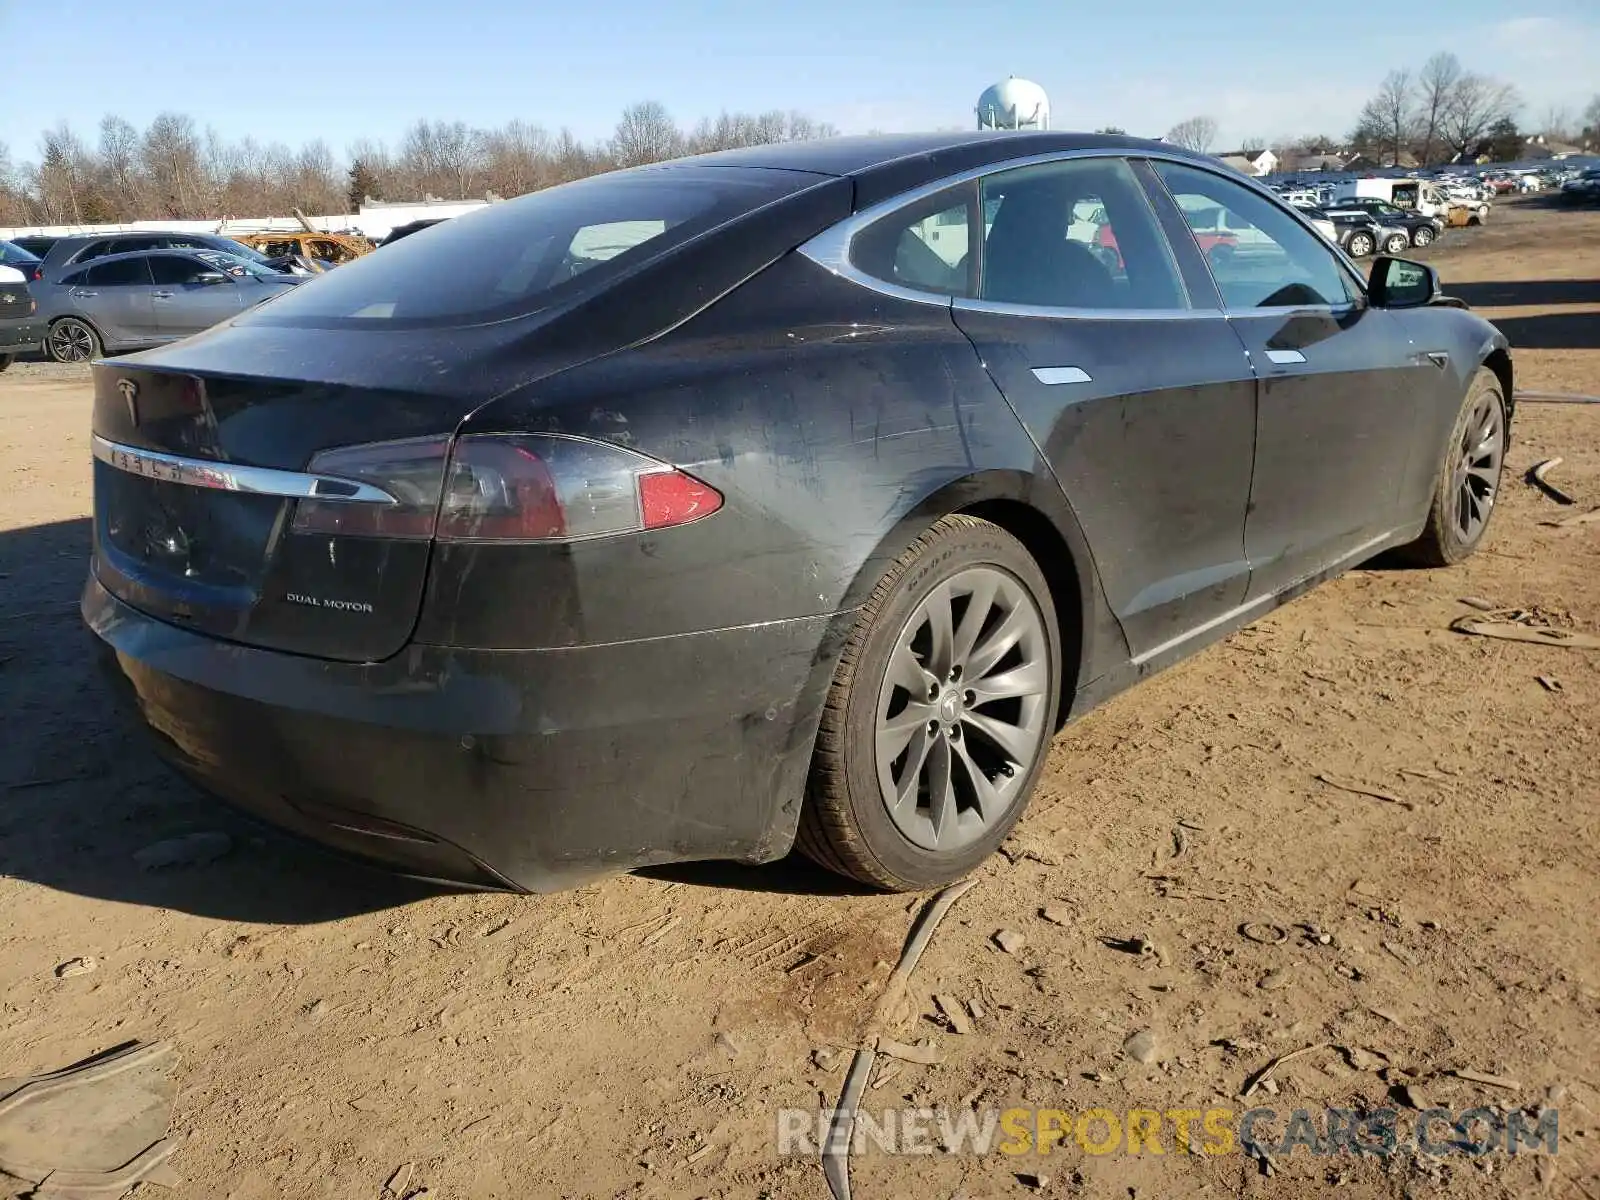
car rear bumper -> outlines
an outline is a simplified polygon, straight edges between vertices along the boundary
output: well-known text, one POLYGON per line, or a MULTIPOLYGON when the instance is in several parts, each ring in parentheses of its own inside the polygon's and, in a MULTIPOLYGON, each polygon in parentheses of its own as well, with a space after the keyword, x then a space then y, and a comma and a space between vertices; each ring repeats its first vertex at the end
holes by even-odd
POLYGON ((849 612, 671 637, 557 650, 481 651, 414 645, 381 664, 339 663, 225 643, 149 617, 114 598, 91 574, 82 597, 83 617, 102 643, 108 675, 170 762, 214 795, 297 833, 404 873, 475 887, 551 890, 611 871, 710 857, 763 862, 787 854, 794 833, 820 714, 840 646, 855 616, 849 612))
POLYGON ((10 321, 0 322, 0 354, 7 355, 36 352, 41 348, 46 334, 46 327, 43 321, 29 319, 25 321, 10 321))

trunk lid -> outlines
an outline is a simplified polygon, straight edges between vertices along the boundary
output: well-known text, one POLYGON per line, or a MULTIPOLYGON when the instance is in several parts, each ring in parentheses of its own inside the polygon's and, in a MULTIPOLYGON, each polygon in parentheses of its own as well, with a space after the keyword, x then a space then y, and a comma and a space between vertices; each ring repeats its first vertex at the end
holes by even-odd
POLYGON ((102 584, 121 600, 159 619, 239 643, 345 661, 375 661, 402 648, 420 610, 430 542, 294 531, 295 506, 292 492, 317 452, 336 447, 414 438, 446 438, 498 382, 492 369, 444 381, 423 342, 387 334, 345 334, 319 354, 317 332, 232 328, 227 359, 279 367, 284 374, 226 374, 213 370, 212 333, 172 347, 94 366, 94 568, 102 584), (252 487, 266 480, 269 492, 227 490, 207 475, 206 463, 252 487), (307 363, 327 363, 319 378, 305 378, 307 363), (445 383, 427 394, 417 391, 418 379, 445 383))

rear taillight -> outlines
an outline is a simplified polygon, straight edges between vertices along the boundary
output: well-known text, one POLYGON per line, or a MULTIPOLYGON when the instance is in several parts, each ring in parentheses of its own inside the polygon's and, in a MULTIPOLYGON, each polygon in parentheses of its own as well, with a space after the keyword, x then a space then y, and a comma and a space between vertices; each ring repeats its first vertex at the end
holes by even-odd
POLYGON ((522 542, 573 540, 663 528, 692 522, 719 510, 723 497, 707 484, 668 465, 624 448, 580 438, 556 435, 482 435, 459 438, 451 449, 448 437, 346 447, 317 454, 308 470, 324 478, 317 499, 299 501, 292 525, 295 531, 405 539, 434 537, 449 542, 503 541, 522 542), (391 505, 340 499, 336 493, 340 479, 372 484, 395 498, 391 505))

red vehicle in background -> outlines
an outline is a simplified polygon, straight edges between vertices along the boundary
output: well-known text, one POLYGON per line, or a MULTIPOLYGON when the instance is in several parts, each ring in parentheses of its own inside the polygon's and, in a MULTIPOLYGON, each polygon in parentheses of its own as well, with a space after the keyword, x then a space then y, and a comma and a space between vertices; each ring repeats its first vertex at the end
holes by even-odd
MULTIPOLYGON (((1225 265, 1237 251, 1238 239, 1236 234, 1227 230, 1192 230, 1194 236, 1201 250, 1212 264, 1219 267, 1225 265)), ((1098 228, 1091 248, 1106 265, 1114 270, 1121 270, 1125 266, 1110 223, 1101 223, 1098 228)))

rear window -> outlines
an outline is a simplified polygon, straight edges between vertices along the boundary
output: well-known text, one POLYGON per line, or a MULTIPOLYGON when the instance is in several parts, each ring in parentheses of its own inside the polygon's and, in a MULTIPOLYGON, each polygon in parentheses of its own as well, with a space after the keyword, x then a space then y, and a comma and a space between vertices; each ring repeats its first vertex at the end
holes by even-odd
POLYGON ((818 181, 816 176, 791 171, 704 167, 677 167, 613 173, 545 190, 440 223, 318 277, 243 320, 255 324, 372 327, 467 324, 527 314, 603 285, 706 231, 818 181))
POLYGON ((33 264, 39 261, 37 256, 10 242, 0 241, 0 264, 15 266, 19 264, 33 264))

